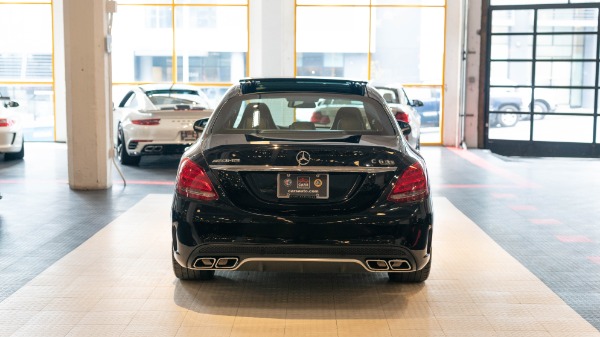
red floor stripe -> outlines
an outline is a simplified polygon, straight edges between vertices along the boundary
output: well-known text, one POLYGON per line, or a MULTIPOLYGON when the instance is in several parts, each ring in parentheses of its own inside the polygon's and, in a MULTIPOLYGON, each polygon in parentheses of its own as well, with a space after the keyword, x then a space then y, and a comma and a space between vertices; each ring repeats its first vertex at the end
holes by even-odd
POLYGON ((559 241, 567 243, 582 243, 593 242, 591 239, 586 236, 580 235, 557 235, 555 236, 559 241))
POLYGON ((531 205, 510 205, 509 207, 514 210, 522 210, 533 211, 539 209, 535 206, 531 205))
POLYGON ((548 219, 529 219, 529 220, 532 224, 545 225, 557 225, 562 224, 562 222, 558 220, 549 218, 551 219, 546 218, 548 219))
POLYGON ((528 180, 522 177, 502 168, 496 166, 482 158, 478 156, 472 152, 465 150, 461 148, 447 147, 447 149, 462 158, 477 166, 509 180, 519 185, 534 188, 539 187, 539 185, 531 182, 528 180))

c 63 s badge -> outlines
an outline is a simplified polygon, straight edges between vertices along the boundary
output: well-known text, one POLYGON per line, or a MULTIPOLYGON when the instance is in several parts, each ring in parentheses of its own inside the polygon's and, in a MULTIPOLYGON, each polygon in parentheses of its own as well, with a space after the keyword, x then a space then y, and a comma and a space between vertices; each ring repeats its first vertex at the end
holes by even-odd
POLYGON ((240 159, 215 159, 210 162, 214 164, 219 163, 239 163, 240 161, 240 159))

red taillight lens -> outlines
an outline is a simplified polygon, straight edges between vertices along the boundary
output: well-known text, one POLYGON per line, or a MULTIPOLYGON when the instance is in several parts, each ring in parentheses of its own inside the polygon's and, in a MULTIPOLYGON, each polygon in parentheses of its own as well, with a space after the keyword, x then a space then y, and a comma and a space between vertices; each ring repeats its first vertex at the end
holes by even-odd
POLYGON ((409 116, 409 115, 401 110, 398 110, 395 115, 395 117, 397 121, 401 121, 406 123, 410 123, 409 116))
POLYGON ((330 118, 327 116, 323 116, 322 113, 317 111, 318 112, 313 112, 313 113, 310 120, 312 123, 319 124, 329 124, 330 122, 330 118))
POLYGON ((423 168, 419 163, 415 163, 407 168, 400 177, 399 177, 387 199, 393 202, 409 202, 420 201, 429 195, 427 179, 423 168))
POLYGON ((9 127, 13 125, 14 123, 14 121, 10 119, 9 119, 4 118, 0 119, 0 127, 9 127))
POLYGON ((136 125, 159 125, 160 119, 143 119, 139 120, 132 120, 131 122, 136 125))
POLYGON ((201 200, 217 200, 218 196, 212 184, 205 171, 198 165, 188 158, 185 158, 180 164, 177 175, 176 189, 178 193, 185 197, 201 200))

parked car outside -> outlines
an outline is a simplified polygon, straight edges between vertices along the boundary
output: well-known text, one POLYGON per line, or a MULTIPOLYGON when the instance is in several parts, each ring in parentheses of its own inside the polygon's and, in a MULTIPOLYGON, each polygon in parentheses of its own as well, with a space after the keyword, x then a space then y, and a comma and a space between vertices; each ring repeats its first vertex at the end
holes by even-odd
POLYGON ((19 112, 16 108, 20 105, 16 102, 7 97, 0 96, 0 154, 4 153, 4 160, 12 160, 23 159, 25 151, 23 128, 19 116, 19 112))
MULTIPOLYGON (((534 113, 543 113, 554 112, 557 108, 556 100, 551 89, 545 88, 536 88, 534 98, 532 102, 532 89, 529 87, 520 87, 517 82, 504 78, 492 78, 490 82, 491 86, 490 91, 490 105, 495 99, 496 105, 505 107, 504 111, 517 112, 524 112, 520 114, 506 114, 503 116, 504 122, 497 122, 496 126, 513 126, 520 120, 528 120, 531 116, 529 113, 533 110, 534 113), (522 101, 521 105, 517 107, 518 96, 522 101)), ((544 114, 535 115, 536 119, 542 119, 546 116, 544 114)))
POLYGON ((196 120, 210 116, 212 112, 205 94, 194 86, 177 84, 151 84, 134 87, 126 93, 114 112, 115 144, 118 159, 122 165, 138 165, 142 156, 157 155, 180 154, 197 139, 197 135, 193 128, 193 124, 196 120))
POLYGON ((510 127, 515 126, 522 117, 521 116, 526 109, 523 105, 523 96, 511 90, 502 90, 505 88, 492 88, 490 91, 489 106, 490 104, 489 125, 491 127, 510 127))
POLYGON ((411 128, 411 132, 406 136, 408 141, 415 149, 420 150, 420 139, 421 117, 416 109, 423 106, 423 102, 419 100, 412 100, 408 97, 404 88, 399 85, 387 85, 385 86, 375 86, 390 108, 397 121, 401 121, 409 124, 411 128))
POLYGON ((336 79, 310 78, 246 79, 231 87, 209 119, 199 120, 194 126, 202 135, 183 155, 178 169, 172 209, 172 254, 174 275, 183 280, 212 278, 215 271, 305 271, 388 273, 391 281, 420 282, 427 280, 431 267, 433 218, 432 203, 425 161, 413 147, 409 146, 386 103, 376 89, 365 82, 336 79), (297 121, 296 115, 308 115, 324 100, 346 100, 354 103, 339 107, 328 127, 308 121, 297 121))

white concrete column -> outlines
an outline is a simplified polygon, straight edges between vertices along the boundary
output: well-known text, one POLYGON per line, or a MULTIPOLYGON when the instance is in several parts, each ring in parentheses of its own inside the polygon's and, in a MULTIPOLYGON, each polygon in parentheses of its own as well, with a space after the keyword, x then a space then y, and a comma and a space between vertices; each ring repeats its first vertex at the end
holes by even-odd
POLYGON ((106 4, 104 0, 63 0, 64 26, 67 133, 69 184, 72 189, 79 190, 106 189, 112 186, 110 159, 109 118, 108 113, 110 105, 109 98, 110 82, 109 78, 108 55, 105 48, 105 38, 107 30, 107 21, 106 4))
POLYGON ((295 0, 249 0, 250 22, 250 59, 249 72, 251 77, 289 77, 294 75, 295 27, 295 0))
POLYGON ((462 28, 462 24, 464 0, 458 1, 448 1, 446 11, 446 41, 445 58, 444 91, 444 99, 443 104, 444 108, 443 125, 444 129, 442 143, 446 146, 459 146, 460 140, 456 139, 459 132, 460 125, 459 120, 460 98, 461 67, 462 61, 462 43, 463 39, 462 28))

